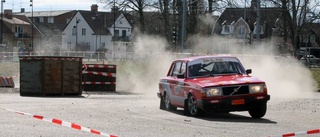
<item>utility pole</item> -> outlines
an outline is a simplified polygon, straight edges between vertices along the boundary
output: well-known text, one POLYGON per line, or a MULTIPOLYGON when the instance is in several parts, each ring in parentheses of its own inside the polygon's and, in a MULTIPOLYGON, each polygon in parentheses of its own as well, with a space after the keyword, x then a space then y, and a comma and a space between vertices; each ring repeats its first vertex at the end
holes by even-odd
POLYGON ((181 40, 181 52, 183 52, 185 44, 186 32, 186 25, 187 11, 187 1, 185 0, 183 0, 183 10, 182 21, 182 25, 181 40))
POLYGON ((115 7, 116 9, 115 4, 115 0, 113 0, 113 11, 114 19, 113 32, 113 52, 114 56, 113 57, 115 61, 115 32, 116 18, 116 11, 115 7))
POLYGON ((5 1, 6 0, 1 0, 1 31, 0 44, 3 44, 3 4, 5 1))
POLYGON ((78 50, 78 24, 80 21, 81 20, 76 17, 76 24, 75 28, 76 38, 76 53, 78 50))
POLYGON ((256 28, 257 26, 256 33, 256 37, 258 42, 260 42, 260 28, 261 30, 260 23, 260 0, 257 0, 257 9, 256 7, 257 11, 257 15, 256 28))
POLYGON ((31 10, 31 48, 33 51, 34 42, 34 38, 33 40, 34 34, 34 30, 33 17, 33 0, 30 0, 31 4, 30 5, 32 9, 31 10))

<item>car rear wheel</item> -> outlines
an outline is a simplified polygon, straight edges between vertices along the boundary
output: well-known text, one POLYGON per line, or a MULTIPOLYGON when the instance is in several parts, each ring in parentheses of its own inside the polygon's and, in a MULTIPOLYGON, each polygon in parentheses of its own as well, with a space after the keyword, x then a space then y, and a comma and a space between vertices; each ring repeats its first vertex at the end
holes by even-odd
POLYGON ((160 99, 160 108, 161 110, 165 110, 167 108, 165 106, 164 97, 161 96, 160 99))
POLYGON ((165 109, 170 111, 178 109, 176 107, 171 105, 171 102, 168 94, 166 93, 164 97, 164 99, 165 109))
POLYGON ((267 109, 267 105, 265 104, 260 104, 262 105, 257 105, 253 107, 250 109, 249 108, 249 113, 252 118, 257 118, 255 119, 263 117, 266 113, 267 109))

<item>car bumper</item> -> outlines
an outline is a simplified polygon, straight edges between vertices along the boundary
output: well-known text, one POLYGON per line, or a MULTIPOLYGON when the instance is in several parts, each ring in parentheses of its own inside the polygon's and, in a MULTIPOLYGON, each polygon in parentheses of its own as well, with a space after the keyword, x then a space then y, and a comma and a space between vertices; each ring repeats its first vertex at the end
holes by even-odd
POLYGON ((246 111, 250 109, 251 107, 259 105, 263 105, 267 103, 268 100, 270 100, 270 95, 265 95, 263 96, 251 96, 239 98, 229 98, 217 99, 213 99, 197 100, 198 106, 200 108, 208 112, 221 112, 240 111, 246 111), (240 100, 240 102, 236 103, 233 102, 238 101, 240 100))

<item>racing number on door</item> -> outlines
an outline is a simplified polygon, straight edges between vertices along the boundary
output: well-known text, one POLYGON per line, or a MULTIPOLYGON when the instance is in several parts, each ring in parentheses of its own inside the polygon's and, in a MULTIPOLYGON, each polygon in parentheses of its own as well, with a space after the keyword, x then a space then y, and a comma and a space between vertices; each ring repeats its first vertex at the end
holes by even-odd
POLYGON ((180 81, 176 84, 178 85, 175 85, 174 89, 174 93, 177 95, 179 95, 179 93, 181 93, 183 91, 182 88, 184 84, 185 83, 180 81))

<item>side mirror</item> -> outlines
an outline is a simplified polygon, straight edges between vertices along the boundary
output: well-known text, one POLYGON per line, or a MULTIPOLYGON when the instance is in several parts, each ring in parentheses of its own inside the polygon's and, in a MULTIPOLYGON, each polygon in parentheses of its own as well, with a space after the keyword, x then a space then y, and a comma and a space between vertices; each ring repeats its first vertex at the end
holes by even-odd
POLYGON ((177 78, 185 78, 184 74, 179 74, 178 73, 177 78))
POLYGON ((252 73, 252 69, 247 69, 246 72, 247 75, 252 73))

